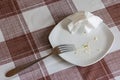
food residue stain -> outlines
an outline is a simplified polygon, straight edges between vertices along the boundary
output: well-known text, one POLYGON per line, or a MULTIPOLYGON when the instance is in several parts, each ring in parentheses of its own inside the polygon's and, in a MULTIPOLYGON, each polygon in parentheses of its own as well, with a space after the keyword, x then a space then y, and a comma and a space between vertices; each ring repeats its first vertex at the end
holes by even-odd
MULTIPOLYGON (((78 48, 76 49, 75 54, 84 53, 90 53, 90 46, 88 42, 82 45, 78 48)), ((98 40, 98 39, 95 35, 93 38, 94 41, 98 40)), ((100 50, 102 49, 97 49, 98 52, 102 51, 100 50)), ((86 32, 83 32, 83 34, 86 34, 86 32)))
POLYGON ((84 44, 80 47, 76 49, 75 54, 77 54, 81 52, 82 51, 85 53, 89 53, 89 46, 87 42, 86 44, 84 44))
POLYGON ((97 51, 101 51, 101 49, 97 49, 97 51))
POLYGON ((83 33, 86 34, 86 32, 83 33))
POLYGON ((94 37, 94 40, 98 40, 97 37, 94 37))
POLYGON ((87 49, 88 49, 88 44, 84 44, 83 47, 87 49))

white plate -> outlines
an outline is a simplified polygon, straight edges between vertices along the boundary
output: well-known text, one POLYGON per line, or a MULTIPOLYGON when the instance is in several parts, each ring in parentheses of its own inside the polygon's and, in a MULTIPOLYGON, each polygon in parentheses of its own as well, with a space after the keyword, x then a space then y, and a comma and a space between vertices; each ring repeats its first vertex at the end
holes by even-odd
POLYGON ((78 48, 80 48, 79 53, 75 54, 75 52, 71 52, 65 53, 58 55, 61 57, 65 60, 73 64, 80 66, 88 66, 97 62, 102 59, 105 55, 107 55, 108 50, 110 49, 114 40, 114 37, 112 33, 109 29, 107 25, 103 23, 97 28, 90 32, 89 34, 81 33, 81 31, 78 31, 78 32, 74 34, 70 34, 70 33, 67 28, 67 26, 69 22, 70 21, 66 18, 64 19, 56 25, 54 29, 52 31, 49 36, 49 40, 52 46, 53 47, 54 47, 61 44, 73 44, 78 48), (89 45, 89 49, 86 49, 82 46, 87 43, 88 43, 89 45), (95 40, 95 37, 97 37, 97 40, 95 40))

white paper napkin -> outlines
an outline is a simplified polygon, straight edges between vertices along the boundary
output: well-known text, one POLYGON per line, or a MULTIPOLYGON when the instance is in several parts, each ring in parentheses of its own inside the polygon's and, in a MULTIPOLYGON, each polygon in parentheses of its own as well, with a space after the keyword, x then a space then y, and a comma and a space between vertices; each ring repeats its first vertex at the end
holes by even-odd
POLYGON ((73 34, 77 32, 80 27, 82 27, 83 30, 81 31, 85 31, 87 33, 91 32, 91 31, 99 26, 102 21, 103 23, 103 20, 97 16, 93 15, 92 13, 88 12, 80 11, 82 12, 78 12, 74 14, 69 16, 70 17, 66 17, 70 20, 70 23, 68 25, 68 30, 73 34))

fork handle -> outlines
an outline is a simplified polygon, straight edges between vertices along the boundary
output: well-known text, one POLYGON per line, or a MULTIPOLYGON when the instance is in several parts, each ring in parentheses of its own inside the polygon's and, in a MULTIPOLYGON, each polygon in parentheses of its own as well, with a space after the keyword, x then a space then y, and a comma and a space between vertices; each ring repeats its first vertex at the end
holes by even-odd
POLYGON ((51 55, 51 53, 41 58, 39 58, 35 60, 30 62, 17 67, 11 70, 6 73, 6 77, 10 77, 22 71, 27 68, 40 61, 51 55))

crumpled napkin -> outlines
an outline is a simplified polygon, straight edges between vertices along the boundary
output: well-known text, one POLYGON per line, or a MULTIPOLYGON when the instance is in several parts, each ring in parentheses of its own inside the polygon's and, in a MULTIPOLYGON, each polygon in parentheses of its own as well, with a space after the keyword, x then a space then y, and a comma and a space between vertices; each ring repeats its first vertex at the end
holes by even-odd
POLYGON ((76 33, 81 26, 83 30, 81 30, 87 32, 85 33, 90 33, 93 29, 97 28, 103 21, 102 19, 97 16, 93 15, 92 13, 83 11, 79 11, 81 12, 78 12, 74 14, 73 14, 66 18, 70 20, 70 23, 68 25, 68 29, 71 33, 72 34, 76 33))

